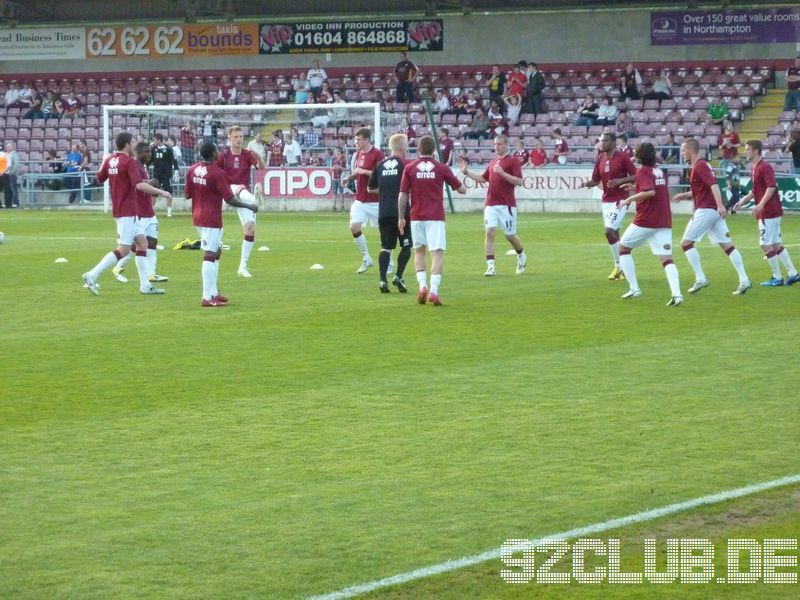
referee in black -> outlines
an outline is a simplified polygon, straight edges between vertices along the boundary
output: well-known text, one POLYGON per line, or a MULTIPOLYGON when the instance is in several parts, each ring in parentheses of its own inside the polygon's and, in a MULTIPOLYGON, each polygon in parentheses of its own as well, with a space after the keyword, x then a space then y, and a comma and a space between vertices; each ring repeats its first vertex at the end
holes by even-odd
MULTIPOLYGON (((161 190, 172 192, 172 181, 173 173, 179 169, 177 160, 171 147, 165 144, 163 134, 159 133, 155 133, 151 153, 151 159, 150 164, 153 168, 153 176, 158 182, 158 186, 161 190)), ((167 216, 172 217, 172 202, 171 199, 167 202, 167 216)))
MULTIPOLYGON (((376 165, 372 171, 368 185, 368 192, 379 194, 379 217, 378 221, 381 240, 381 251, 379 257, 380 280, 379 289, 381 293, 389 293, 390 289, 387 282, 387 273, 391 258, 391 253, 400 241, 401 250, 398 255, 397 270, 392 283, 401 293, 407 293, 407 288, 403 279, 403 274, 411 255, 412 242, 409 226, 404 234, 400 233, 398 227, 398 199, 408 141, 407 135, 394 133, 389 140, 389 148, 391 155, 376 165)), ((411 220, 407 213, 406 220, 411 220)))

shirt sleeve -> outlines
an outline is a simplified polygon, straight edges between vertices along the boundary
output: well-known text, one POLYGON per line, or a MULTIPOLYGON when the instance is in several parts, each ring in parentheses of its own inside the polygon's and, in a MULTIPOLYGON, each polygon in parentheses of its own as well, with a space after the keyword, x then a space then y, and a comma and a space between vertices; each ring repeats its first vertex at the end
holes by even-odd
MULTIPOLYGON (((510 172, 511 175, 522 178, 523 175, 522 170, 522 163, 518 160, 513 160, 510 172)), ((527 164, 528 158, 523 154, 523 158, 527 164)))
POLYGON ((128 177, 131 185, 135 187, 139 183, 143 181, 139 170, 136 161, 132 160, 128 160, 126 168, 128 177))
POLYGON ((596 161, 592 174, 591 179, 594 182, 600 182, 602 179, 600 172, 599 163, 599 161, 596 161))
POLYGON ((400 191, 402 193, 408 193, 410 190, 410 178, 408 174, 409 170, 404 168, 403 174, 401 178, 400 191))
POLYGON ((218 192, 224 201, 228 202, 235 196, 228 181, 226 176, 219 176, 214 179, 216 179, 216 187, 218 192))
POLYGON ((223 169, 224 169, 224 157, 223 153, 220 153, 217 160, 216 160, 214 164, 219 167, 223 169))
POLYGON ((710 164, 706 163, 704 167, 696 175, 700 182, 706 185, 711 186, 717 184, 717 180, 712 168, 710 164))
POLYGON ((761 179, 763 183, 765 188, 777 188, 776 176, 773 169, 767 164, 767 167, 761 170, 761 179))
POLYGON ((444 175, 445 181, 452 189, 456 189, 460 188, 463 184, 455 175, 451 169, 447 166, 441 165, 442 171, 444 175))
POLYGON ((633 175, 637 172, 636 167, 633 162, 629 156, 625 155, 625 168, 628 175, 633 175))
POLYGON ((187 170, 186 172, 184 184, 184 197, 187 199, 191 199, 192 196, 191 191, 192 189, 190 176, 191 174, 191 170, 187 170))
POLYGON ((106 158, 97 174, 96 179, 101 183, 105 182, 108 178, 108 158, 106 158))
POLYGON ((371 172, 368 183, 368 188, 376 189, 378 186, 378 171, 379 170, 375 169, 371 172))
POLYGON ((643 169, 639 169, 636 173, 636 188, 637 192, 646 191, 650 191, 655 189, 655 182, 653 177, 643 169))

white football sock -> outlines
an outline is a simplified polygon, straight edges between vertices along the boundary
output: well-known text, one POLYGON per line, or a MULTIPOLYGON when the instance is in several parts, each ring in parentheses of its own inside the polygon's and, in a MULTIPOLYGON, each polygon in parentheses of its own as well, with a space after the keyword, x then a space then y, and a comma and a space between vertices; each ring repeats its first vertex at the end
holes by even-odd
POLYGON ((668 281, 672 297, 681 296, 679 277, 677 266, 673 263, 670 263, 663 267, 668 281))
POLYGON ((495 259, 487 259, 487 267, 492 268, 496 267, 495 266, 495 259))
POLYGON ((213 289, 214 281, 214 272, 215 270, 214 263, 209 261, 203 260, 201 269, 203 288, 203 299, 207 300, 211 300, 212 296, 214 296, 213 289))
POLYGON ((793 264, 788 252, 784 247, 777 256, 786 269, 787 271, 787 275, 791 277, 792 276, 797 275, 797 271, 793 264))
POLYGON ((740 283, 743 284, 749 281, 748 277, 745 270, 741 254, 738 249, 735 249, 728 255, 731 262, 736 270, 739 277, 740 283))
POLYGON ((212 286, 211 290, 213 296, 219 296, 218 281, 218 277, 219 273, 220 263, 219 258, 212 263, 214 268, 213 271, 213 275, 212 286))
POLYGON ((243 243, 241 253, 240 268, 246 268, 254 245, 254 241, 243 240, 243 243))
POLYGON ((696 248, 693 247, 685 251, 685 255, 695 275, 695 281, 706 281, 707 279, 702 268, 700 256, 696 248))
POLYGON ((614 261, 615 267, 620 268, 620 263, 619 242, 614 243, 609 245, 610 250, 614 261))
POLYGON ((149 268, 147 256, 142 256, 136 255, 135 258, 136 267, 139 275, 140 283, 140 290, 148 290, 151 286, 148 277, 148 270, 149 268))
POLYGON ((355 242, 361 253, 363 258, 367 259, 369 256, 366 239, 363 233, 354 239, 355 242))
POLYGON ((157 250, 155 249, 148 248, 147 252, 148 268, 148 276, 156 274, 157 258, 157 250))
POLYGON ((620 257, 620 266, 629 284, 631 290, 638 290, 639 288, 636 273, 634 262, 631 254, 622 254, 620 257))
POLYGON ((433 294, 438 295, 438 292, 441 281, 442 275, 440 274, 431 274, 431 284, 430 293, 433 294))
POLYGON ((426 271, 417 271, 416 274, 417 282, 418 280, 420 290, 427 288, 427 276, 426 271))
POLYGON ((117 264, 118 260, 117 256, 114 252, 110 252, 105 255, 97 265, 90 271, 88 273, 92 280, 97 281, 97 280, 101 273, 117 264))
POLYGON ((172 217, 172 207, 167 207, 167 215, 168 217, 172 217))
POLYGON ((768 257, 768 262, 772 271, 772 277, 775 279, 782 279, 782 277, 779 260, 777 256, 773 255, 772 257, 768 257))
POLYGON ((117 262, 117 266, 121 268, 125 268, 130 261, 134 258, 135 254, 134 252, 130 252, 117 262))

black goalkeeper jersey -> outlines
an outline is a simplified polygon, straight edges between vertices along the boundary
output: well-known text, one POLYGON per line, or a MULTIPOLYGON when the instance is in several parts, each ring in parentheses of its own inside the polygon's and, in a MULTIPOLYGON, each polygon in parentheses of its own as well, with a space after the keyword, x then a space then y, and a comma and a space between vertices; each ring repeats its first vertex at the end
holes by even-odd
POLYGON ((398 219, 398 199, 404 164, 404 160, 396 156, 391 156, 380 162, 373 168, 368 187, 379 189, 379 219, 389 218, 398 219))
POLYGON ((171 147, 164 145, 159 145, 152 148, 152 157, 150 163, 153 167, 153 174, 155 178, 164 177, 171 177, 174 169, 178 168, 177 160, 171 147))

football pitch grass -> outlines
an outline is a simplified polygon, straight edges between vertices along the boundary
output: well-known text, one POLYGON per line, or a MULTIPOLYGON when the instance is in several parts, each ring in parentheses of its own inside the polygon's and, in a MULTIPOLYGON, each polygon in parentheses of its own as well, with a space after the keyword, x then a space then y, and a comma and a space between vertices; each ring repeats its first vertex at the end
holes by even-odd
MULTIPOLYGON (((483 278, 482 221, 477 213, 450 216, 441 307, 417 305, 413 267, 406 277, 410 294, 379 294, 376 268, 358 276, 359 257, 343 214, 260 214, 255 247, 267 244, 270 252, 253 252, 251 281, 236 278, 241 231, 234 213, 228 213, 219 287, 232 303, 223 309, 200 308, 200 251, 171 251, 178 239, 195 236, 187 214, 160 220, 159 272, 170 277, 166 297, 140 296, 132 262, 126 286, 104 273, 98 298, 81 288, 81 276, 114 246, 113 221, 107 215, 4 210, 0 220, 6 239, 0 253, 0 598, 299 598, 321 594, 497 548, 508 538, 531 539, 800 472, 800 407, 797 390, 800 287, 765 289, 757 285, 769 276, 751 216, 735 215, 728 220, 755 287, 743 297, 730 296, 738 281, 725 255, 703 242, 699 247, 711 285, 695 297, 685 293, 693 278, 682 254, 675 257, 687 302, 679 308, 665 308, 669 293, 661 267, 646 247, 634 252, 643 297, 622 302, 627 283, 606 280, 611 264, 598 215, 521 215, 520 233, 530 260, 527 274, 514 276, 515 260, 498 244, 498 277, 483 278)), ((800 485, 781 488, 593 536, 622 539, 622 570, 642 572, 642 540, 684 537, 711 539, 717 545, 716 568, 725 571, 725 538, 800 538, 800 485)), ((369 598, 708 598, 712 597, 797 598, 799 585, 508 585, 497 560, 370 593, 369 598)), ((800 217, 784 218, 784 240, 800 264, 800 217)), ((378 232, 367 229, 369 248, 377 259, 378 232)), ((678 240, 687 217, 676 217, 674 241, 678 240)))

